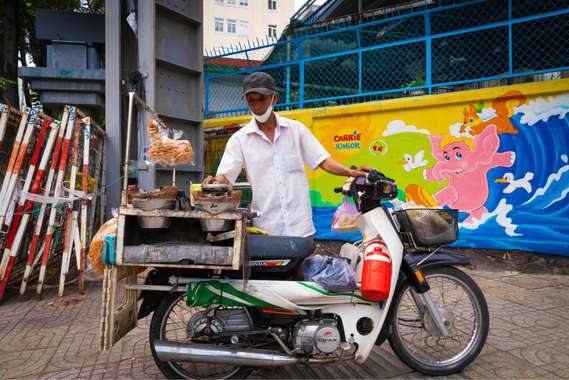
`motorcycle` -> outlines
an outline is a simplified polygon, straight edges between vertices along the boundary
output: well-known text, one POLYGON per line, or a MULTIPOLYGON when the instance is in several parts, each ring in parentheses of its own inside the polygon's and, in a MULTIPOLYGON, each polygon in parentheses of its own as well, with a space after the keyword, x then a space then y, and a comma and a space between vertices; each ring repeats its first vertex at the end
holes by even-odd
POLYGON ((440 245, 456 239, 458 230, 456 216, 452 210, 415 209, 392 212, 383 201, 393 200, 397 194, 396 182, 374 169, 365 176, 358 177, 335 191, 350 195, 359 211, 358 225, 364 239, 358 246, 356 270, 358 285, 353 292, 330 292, 317 283, 304 281, 301 275, 303 261, 313 253, 315 246, 310 238, 250 235, 246 239, 251 263, 249 280, 235 274, 210 271, 174 272, 164 269, 152 271, 147 278, 146 284, 171 284, 171 292, 141 292, 143 302, 139 311, 139 319, 153 312, 149 338, 152 355, 161 372, 169 378, 202 379, 246 378, 255 368, 300 364, 311 366, 349 361, 364 363, 374 347, 388 341, 399 360, 422 374, 438 376, 460 372, 476 358, 485 344, 489 327, 488 307, 484 295, 473 279, 456 267, 470 264, 462 254, 442 251, 440 245), (375 242, 380 242, 387 252, 390 264, 387 297, 379 302, 363 297, 360 281, 367 248, 375 242))

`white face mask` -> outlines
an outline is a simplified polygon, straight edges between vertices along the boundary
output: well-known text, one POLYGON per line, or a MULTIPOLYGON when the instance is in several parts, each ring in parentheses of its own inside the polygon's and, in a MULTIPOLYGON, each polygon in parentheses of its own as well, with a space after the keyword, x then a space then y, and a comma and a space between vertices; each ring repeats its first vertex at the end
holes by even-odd
POLYGON ((264 123, 267 122, 271 115, 273 111, 273 105, 272 103, 274 99, 274 96, 271 100, 271 104, 270 105, 267 109, 262 115, 258 115, 256 114, 251 111, 251 113, 256 120, 260 123, 264 123))

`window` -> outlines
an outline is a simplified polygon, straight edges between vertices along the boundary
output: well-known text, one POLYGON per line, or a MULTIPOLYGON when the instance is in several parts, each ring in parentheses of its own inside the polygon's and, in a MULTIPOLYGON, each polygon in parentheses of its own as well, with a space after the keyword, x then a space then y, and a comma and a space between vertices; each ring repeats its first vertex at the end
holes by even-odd
POLYGON ((248 22, 246 21, 240 21, 239 26, 239 34, 242 36, 247 36, 248 34, 248 22))
POLYGON ((275 25, 268 25, 268 36, 270 37, 277 38, 277 26, 275 25))
POLYGON ((236 5, 236 0, 227 0, 227 4, 230 5, 236 5))
POLYGON ((222 18, 215 18, 214 25, 216 33, 217 32, 223 32, 224 30, 224 19, 222 18))
POLYGON ((236 32, 236 20, 227 19, 227 32, 235 34, 236 32))
POLYGON ((277 0, 268 0, 268 9, 271 10, 276 10, 277 8, 277 0))
POLYGON ((216 4, 223 5, 224 0, 214 0, 215 5, 216 4))
POLYGON ((248 0, 240 0, 240 5, 246 7, 248 6, 248 0))

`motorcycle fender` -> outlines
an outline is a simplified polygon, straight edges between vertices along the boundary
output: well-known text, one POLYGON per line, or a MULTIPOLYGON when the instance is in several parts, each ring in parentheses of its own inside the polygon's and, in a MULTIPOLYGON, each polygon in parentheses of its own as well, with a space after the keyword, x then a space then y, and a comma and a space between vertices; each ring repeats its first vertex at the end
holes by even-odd
MULTIPOLYGON (((440 251, 432 255, 422 263, 420 265, 420 269, 426 269, 444 266, 465 266, 470 265, 470 260, 463 254, 458 252, 440 251)), ((427 251, 421 251, 408 255, 405 256, 405 261, 412 267, 425 259, 430 253, 427 251)))

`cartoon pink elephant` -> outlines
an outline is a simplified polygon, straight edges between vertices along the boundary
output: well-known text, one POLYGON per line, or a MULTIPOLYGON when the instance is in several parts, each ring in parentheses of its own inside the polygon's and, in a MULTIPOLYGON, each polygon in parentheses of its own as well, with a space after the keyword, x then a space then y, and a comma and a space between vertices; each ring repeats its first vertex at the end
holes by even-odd
POLYGON ((427 181, 442 181, 448 178, 448 185, 433 196, 440 206, 448 206, 470 214, 464 223, 472 223, 474 218, 480 220, 488 211, 484 205, 489 195, 489 190, 487 174, 490 169, 497 167, 511 167, 515 160, 515 152, 511 151, 502 153, 497 153, 500 143, 495 125, 488 125, 480 134, 475 137, 472 151, 464 139, 457 139, 440 147, 441 143, 444 137, 435 135, 429 136, 432 147, 432 155, 437 161, 434 167, 423 172, 427 181))

